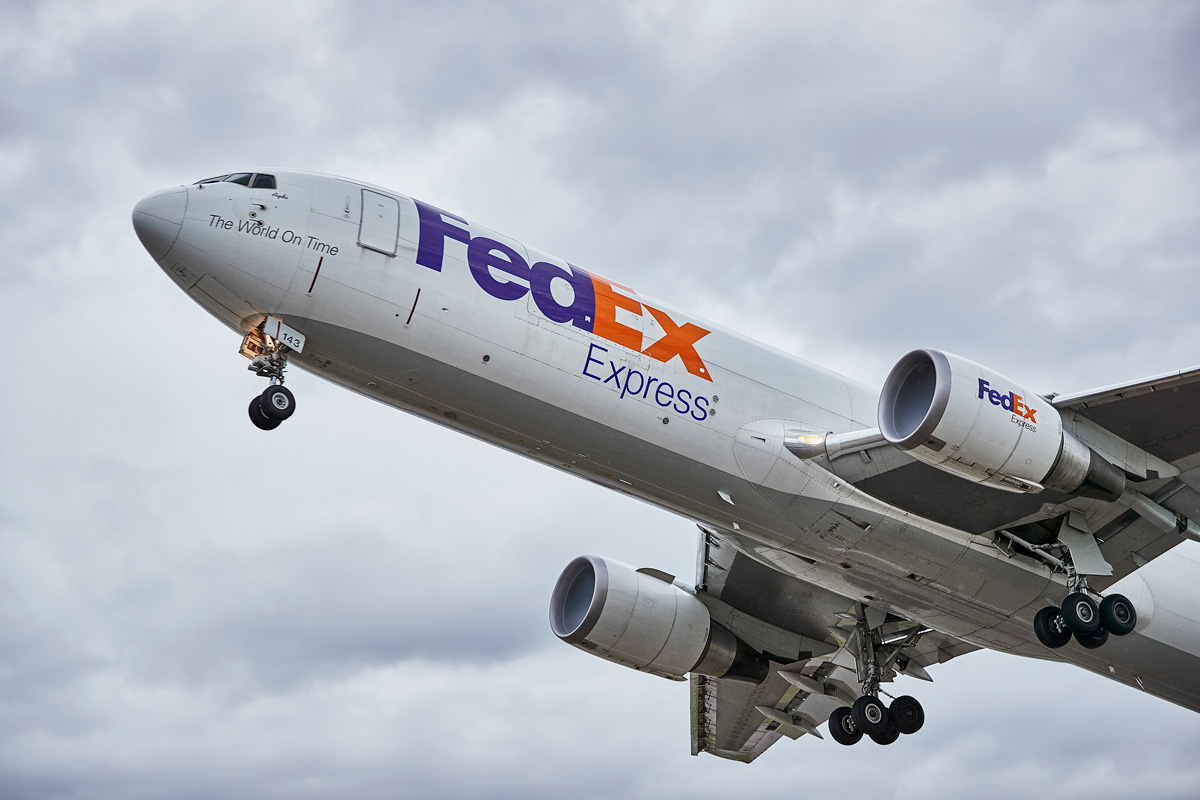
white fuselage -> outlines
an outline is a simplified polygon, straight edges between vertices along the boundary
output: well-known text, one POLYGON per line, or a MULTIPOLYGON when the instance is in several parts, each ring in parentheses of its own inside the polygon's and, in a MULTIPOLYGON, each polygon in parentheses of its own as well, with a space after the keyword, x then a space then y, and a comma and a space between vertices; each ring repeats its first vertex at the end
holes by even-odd
POLYGON ((1004 555, 990 540, 914 516, 866 494, 817 463, 794 458, 783 447, 784 433, 856 430, 876 425, 877 392, 787 354, 757 343, 508 238, 393 192, 331 176, 279 171, 273 190, 218 183, 169 190, 144 199, 134 214, 140 236, 168 276, 216 317, 244 335, 272 314, 308 337, 293 363, 368 396, 684 515, 720 532, 744 552, 804 581, 890 610, 977 645, 1030 656, 1059 658, 1200 710, 1200 604, 1192 588, 1200 583, 1200 545, 1181 545, 1120 583, 1140 613, 1138 630, 1098 651, 1047 651, 1034 638, 1030 621, 1039 608, 1062 601, 1063 582, 1042 565, 1004 555))

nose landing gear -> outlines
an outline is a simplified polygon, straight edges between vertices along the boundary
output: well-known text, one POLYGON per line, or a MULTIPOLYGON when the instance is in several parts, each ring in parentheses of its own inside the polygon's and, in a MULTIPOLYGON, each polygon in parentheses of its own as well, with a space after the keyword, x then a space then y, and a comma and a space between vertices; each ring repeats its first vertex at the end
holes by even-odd
POLYGON ((251 399, 248 411, 252 423, 261 430, 272 430, 294 414, 296 401, 292 392, 283 386, 284 375, 287 365, 288 346, 255 330, 248 334, 243 343, 241 352, 252 359, 248 369, 270 380, 270 385, 260 394, 251 399))

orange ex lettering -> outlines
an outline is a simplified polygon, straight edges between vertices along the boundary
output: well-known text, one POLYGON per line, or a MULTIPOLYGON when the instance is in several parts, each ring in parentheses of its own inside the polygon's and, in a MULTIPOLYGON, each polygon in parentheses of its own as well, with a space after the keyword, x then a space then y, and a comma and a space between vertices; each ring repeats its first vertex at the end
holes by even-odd
POLYGON ((591 274, 595 296, 595 313, 592 330, 594 334, 665 363, 678 356, 688 372, 711 382, 711 378, 703 362, 693 345, 710 332, 692 323, 678 325, 664 312, 642 303, 633 297, 636 293, 630 288, 591 274), (642 350, 643 331, 615 321, 617 307, 642 317, 647 310, 663 329, 663 337, 642 350))
POLYGON ((685 323, 678 327, 666 313, 649 306, 644 306, 664 330, 665 336, 643 351, 646 355, 665 363, 675 356, 679 356, 688 372, 711 382, 712 380, 702 360, 694 348, 694 344, 710 332, 691 323, 685 323))

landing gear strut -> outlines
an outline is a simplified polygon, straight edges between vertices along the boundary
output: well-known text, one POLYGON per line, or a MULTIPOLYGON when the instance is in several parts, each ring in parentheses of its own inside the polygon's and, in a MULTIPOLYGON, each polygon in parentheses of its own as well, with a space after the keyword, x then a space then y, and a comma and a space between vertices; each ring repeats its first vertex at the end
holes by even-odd
POLYGON ((912 696, 900 696, 887 705, 879 698, 881 681, 892 679, 897 672, 907 669, 908 658, 903 652, 915 644, 927 630, 907 621, 887 619, 885 615, 874 619, 874 626, 868 619, 873 616, 860 606, 856 606, 857 614, 853 615, 854 629, 845 647, 856 652, 856 661, 862 693, 849 708, 837 708, 829 717, 829 730, 834 740, 846 745, 855 744, 865 735, 878 744, 887 745, 896 741, 901 734, 915 734, 923 725, 925 717, 921 704, 912 696))
MULTIPOLYGON (((1060 606, 1046 606, 1035 614, 1033 625, 1035 636, 1045 646, 1053 649, 1065 646, 1073 637, 1083 648, 1094 649, 1106 643, 1110 635, 1123 636, 1133 631, 1137 621, 1136 609, 1126 596, 1118 594, 1103 596, 1089 588, 1086 574, 1111 575, 1111 567, 1104 558, 1094 537, 1085 531, 1086 523, 1073 512, 1061 521, 1057 540, 1036 545, 1006 530, 997 531, 999 535, 1021 550, 1039 559, 1056 572, 1065 572, 1068 593, 1060 606), (1103 598, 1098 605, 1092 595, 1103 598)), ((1002 551, 1011 556, 1010 550, 1002 547, 1002 551)))
POLYGON ((252 423, 261 430, 272 430, 294 414, 296 401, 292 392, 283 386, 289 348, 285 345, 261 334, 258 330, 251 332, 243 342, 242 353, 252 358, 248 369, 270 380, 270 385, 260 394, 251 399, 248 411, 252 423))

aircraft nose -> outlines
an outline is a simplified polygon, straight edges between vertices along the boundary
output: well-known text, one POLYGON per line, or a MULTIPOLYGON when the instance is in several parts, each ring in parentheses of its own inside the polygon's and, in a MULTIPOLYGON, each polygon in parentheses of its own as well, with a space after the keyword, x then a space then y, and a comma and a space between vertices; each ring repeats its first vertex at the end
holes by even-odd
POLYGON ((143 246, 156 261, 160 261, 170 251, 179 233, 186 209, 187 201, 187 188, 180 187, 155 193, 143 199, 134 207, 132 215, 133 226, 143 246))

